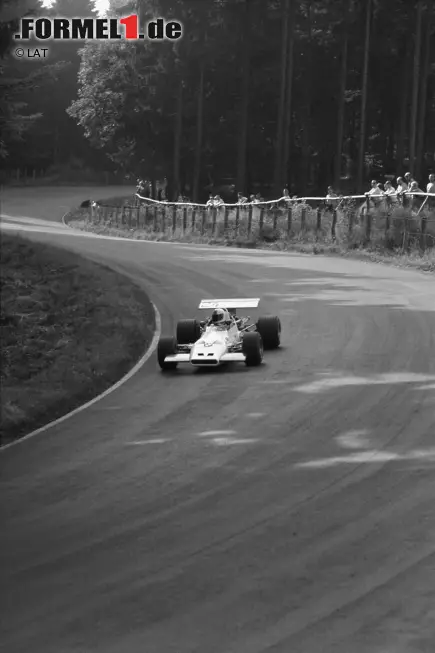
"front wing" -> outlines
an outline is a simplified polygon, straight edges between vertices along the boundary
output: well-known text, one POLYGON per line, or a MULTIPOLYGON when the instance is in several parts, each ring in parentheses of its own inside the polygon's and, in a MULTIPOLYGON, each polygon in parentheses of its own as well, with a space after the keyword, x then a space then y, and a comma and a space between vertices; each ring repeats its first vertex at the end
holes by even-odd
POLYGON ((246 356, 241 352, 233 352, 231 353, 227 353, 221 356, 217 363, 208 361, 206 358, 202 361, 197 362, 191 361, 190 357, 190 353, 181 353, 165 357, 165 362, 187 363, 191 363, 192 366, 202 367, 207 366, 214 366, 218 365, 222 363, 231 362, 245 362, 246 356))

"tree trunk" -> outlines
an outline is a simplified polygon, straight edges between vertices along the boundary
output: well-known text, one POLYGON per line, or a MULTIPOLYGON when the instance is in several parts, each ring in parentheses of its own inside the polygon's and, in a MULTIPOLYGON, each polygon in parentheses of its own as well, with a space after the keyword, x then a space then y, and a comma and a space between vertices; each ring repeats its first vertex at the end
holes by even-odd
POLYGON ((409 83, 411 75, 411 70, 409 62, 409 46, 405 40, 403 50, 404 72, 403 78, 400 82, 401 88, 401 96, 400 119, 399 131, 397 139, 396 161, 398 166, 396 171, 399 175, 403 176, 403 168, 406 151, 405 145, 407 137, 407 132, 409 109, 409 83))
POLYGON ((275 153, 275 173, 274 177, 275 193, 277 197, 281 195, 283 188, 283 146, 285 117, 286 99, 287 77, 287 61, 289 26, 289 14, 290 0, 283 0, 282 21, 281 65, 281 78, 279 102, 277 126, 277 131, 275 153))
POLYGON ((311 185, 311 179, 312 165, 310 155, 311 111, 311 107, 313 95, 312 89, 313 67, 312 22, 312 0, 308 0, 307 4, 308 14, 308 46, 306 59, 307 63, 307 70, 305 75, 304 90, 304 110, 302 116, 302 144, 301 187, 306 188, 311 185))
POLYGON ((363 69, 361 104, 360 131, 357 177, 357 183, 358 191, 361 192, 363 188, 363 179, 365 160, 366 126, 367 97, 368 93, 368 73, 369 63, 370 41, 371 22, 372 10, 372 0, 367 0, 365 32, 364 58, 363 69))
POLYGON ((348 0, 345 0, 343 8, 344 12, 343 25, 343 40, 341 58, 340 87, 339 93, 337 123, 337 133, 336 150, 334 164, 334 183, 337 187, 340 181, 342 164, 342 154, 344 127, 345 109, 345 96, 347 76, 347 60, 349 33, 348 26, 348 0))
POLYGON ((200 64, 199 79, 199 84, 197 100, 197 112, 195 156, 194 167, 193 192, 193 202, 199 202, 199 190, 201 170, 202 147, 203 129, 203 115, 204 93, 205 64, 203 60, 200 64))
POLYGON ((287 75, 286 94, 285 109, 284 132, 283 148, 282 169, 283 178, 290 184, 289 171, 291 128, 292 104, 293 77, 294 61, 294 38, 295 32, 294 28, 295 6, 295 0, 290 0, 290 4, 288 16, 289 26, 287 57, 287 75))
POLYGON ((243 27, 241 43, 242 47, 242 79, 241 90, 240 113, 240 123, 238 147, 237 174, 236 179, 237 191, 245 193, 247 191, 246 184, 247 146, 248 142, 248 121, 249 99, 250 73, 250 48, 251 32, 250 28, 251 16, 251 5, 253 0, 245 0, 242 15, 242 23, 243 27))
POLYGON ((419 104, 419 109, 417 137, 416 158, 415 175, 419 180, 422 172, 422 162, 424 154, 424 139, 426 122, 427 108, 427 99, 428 81, 431 59, 431 31, 432 27, 431 20, 431 13, 427 12, 425 27, 424 50, 424 59, 421 80, 421 84, 419 104))
POLYGON ((410 130, 410 136, 409 155, 410 161, 409 168, 412 175, 415 173, 415 159, 416 147, 418 108, 418 99, 420 75, 421 36, 422 26, 423 0, 419 0, 417 7, 417 19, 414 50, 413 77, 413 83, 410 130))
POLYGON ((177 103, 175 119, 174 148, 173 173, 173 190, 172 188, 173 201, 177 200, 180 190, 180 167, 181 151, 182 129, 183 107, 183 79, 180 73, 176 103, 177 103))

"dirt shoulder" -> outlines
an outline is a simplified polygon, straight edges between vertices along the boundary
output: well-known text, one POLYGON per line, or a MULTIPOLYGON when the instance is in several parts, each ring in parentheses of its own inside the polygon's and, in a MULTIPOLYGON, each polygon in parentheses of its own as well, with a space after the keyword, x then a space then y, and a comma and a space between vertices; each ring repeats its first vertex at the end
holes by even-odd
POLYGON ((290 251, 307 254, 339 257, 348 259, 361 260, 417 270, 430 273, 435 273, 435 247, 423 253, 417 250, 406 252, 399 250, 389 250, 377 244, 369 246, 351 248, 346 244, 315 241, 311 235, 305 239, 300 235, 293 239, 283 239, 272 242, 268 242, 260 237, 245 238, 211 237, 206 235, 200 236, 187 232, 183 234, 181 228, 172 233, 154 232, 149 230, 101 224, 94 224, 89 222, 80 211, 69 213, 66 223, 70 228, 96 233, 100 235, 122 237, 139 240, 166 241, 228 247, 234 247, 256 249, 262 249, 270 251, 290 251))

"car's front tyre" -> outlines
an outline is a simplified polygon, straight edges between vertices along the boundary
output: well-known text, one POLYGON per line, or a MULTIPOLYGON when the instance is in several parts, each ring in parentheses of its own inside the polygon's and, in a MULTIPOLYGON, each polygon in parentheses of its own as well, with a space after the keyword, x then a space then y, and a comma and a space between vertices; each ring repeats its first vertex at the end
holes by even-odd
POLYGON ((245 362, 247 366, 259 366, 262 362, 264 349, 261 335, 257 332, 246 332, 243 337, 242 346, 242 351, 245 356, 245 362))
POLYGON ((157 355, 158 363, 160 367, 163 371, 176 370, 178 363, 176 362, 165 362, 165 358, 168 356, 174 356, 177 352, 177 339, 171 336, 166 337, 164 336, 159 339, 157 350, 157 355))
POLYGON ((199 322, 195 319, 183 319, 178 322, 176 330, 176 336, 178 344, 185 345, 192 344, 196 342, 201 336, 201 327, 199 322))

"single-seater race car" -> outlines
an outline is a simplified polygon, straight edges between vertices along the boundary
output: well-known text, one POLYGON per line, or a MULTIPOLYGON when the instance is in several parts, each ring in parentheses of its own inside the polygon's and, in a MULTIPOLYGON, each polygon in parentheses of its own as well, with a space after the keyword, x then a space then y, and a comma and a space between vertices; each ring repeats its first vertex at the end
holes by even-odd
POLYGON ((256 366, 262 363, 264 349, 274 349, 280 347, 281 323, 277 316, 260 317, 255 323, 250 323, 250 316, 238 317, 236 313, 237 309, 258 308, 260 298, 253 299, 203 299, 199 305, 199 309, 212 310, 211 316, 201 321, 194 319, 185 319, 178 322, 175 337, 161 337, 158 344, 157 353, 159 366, 163 370, 174 370, 179 363, 188 363, 195 367, 211 367, 230 362, 243 362, 248 366, 256 366))

